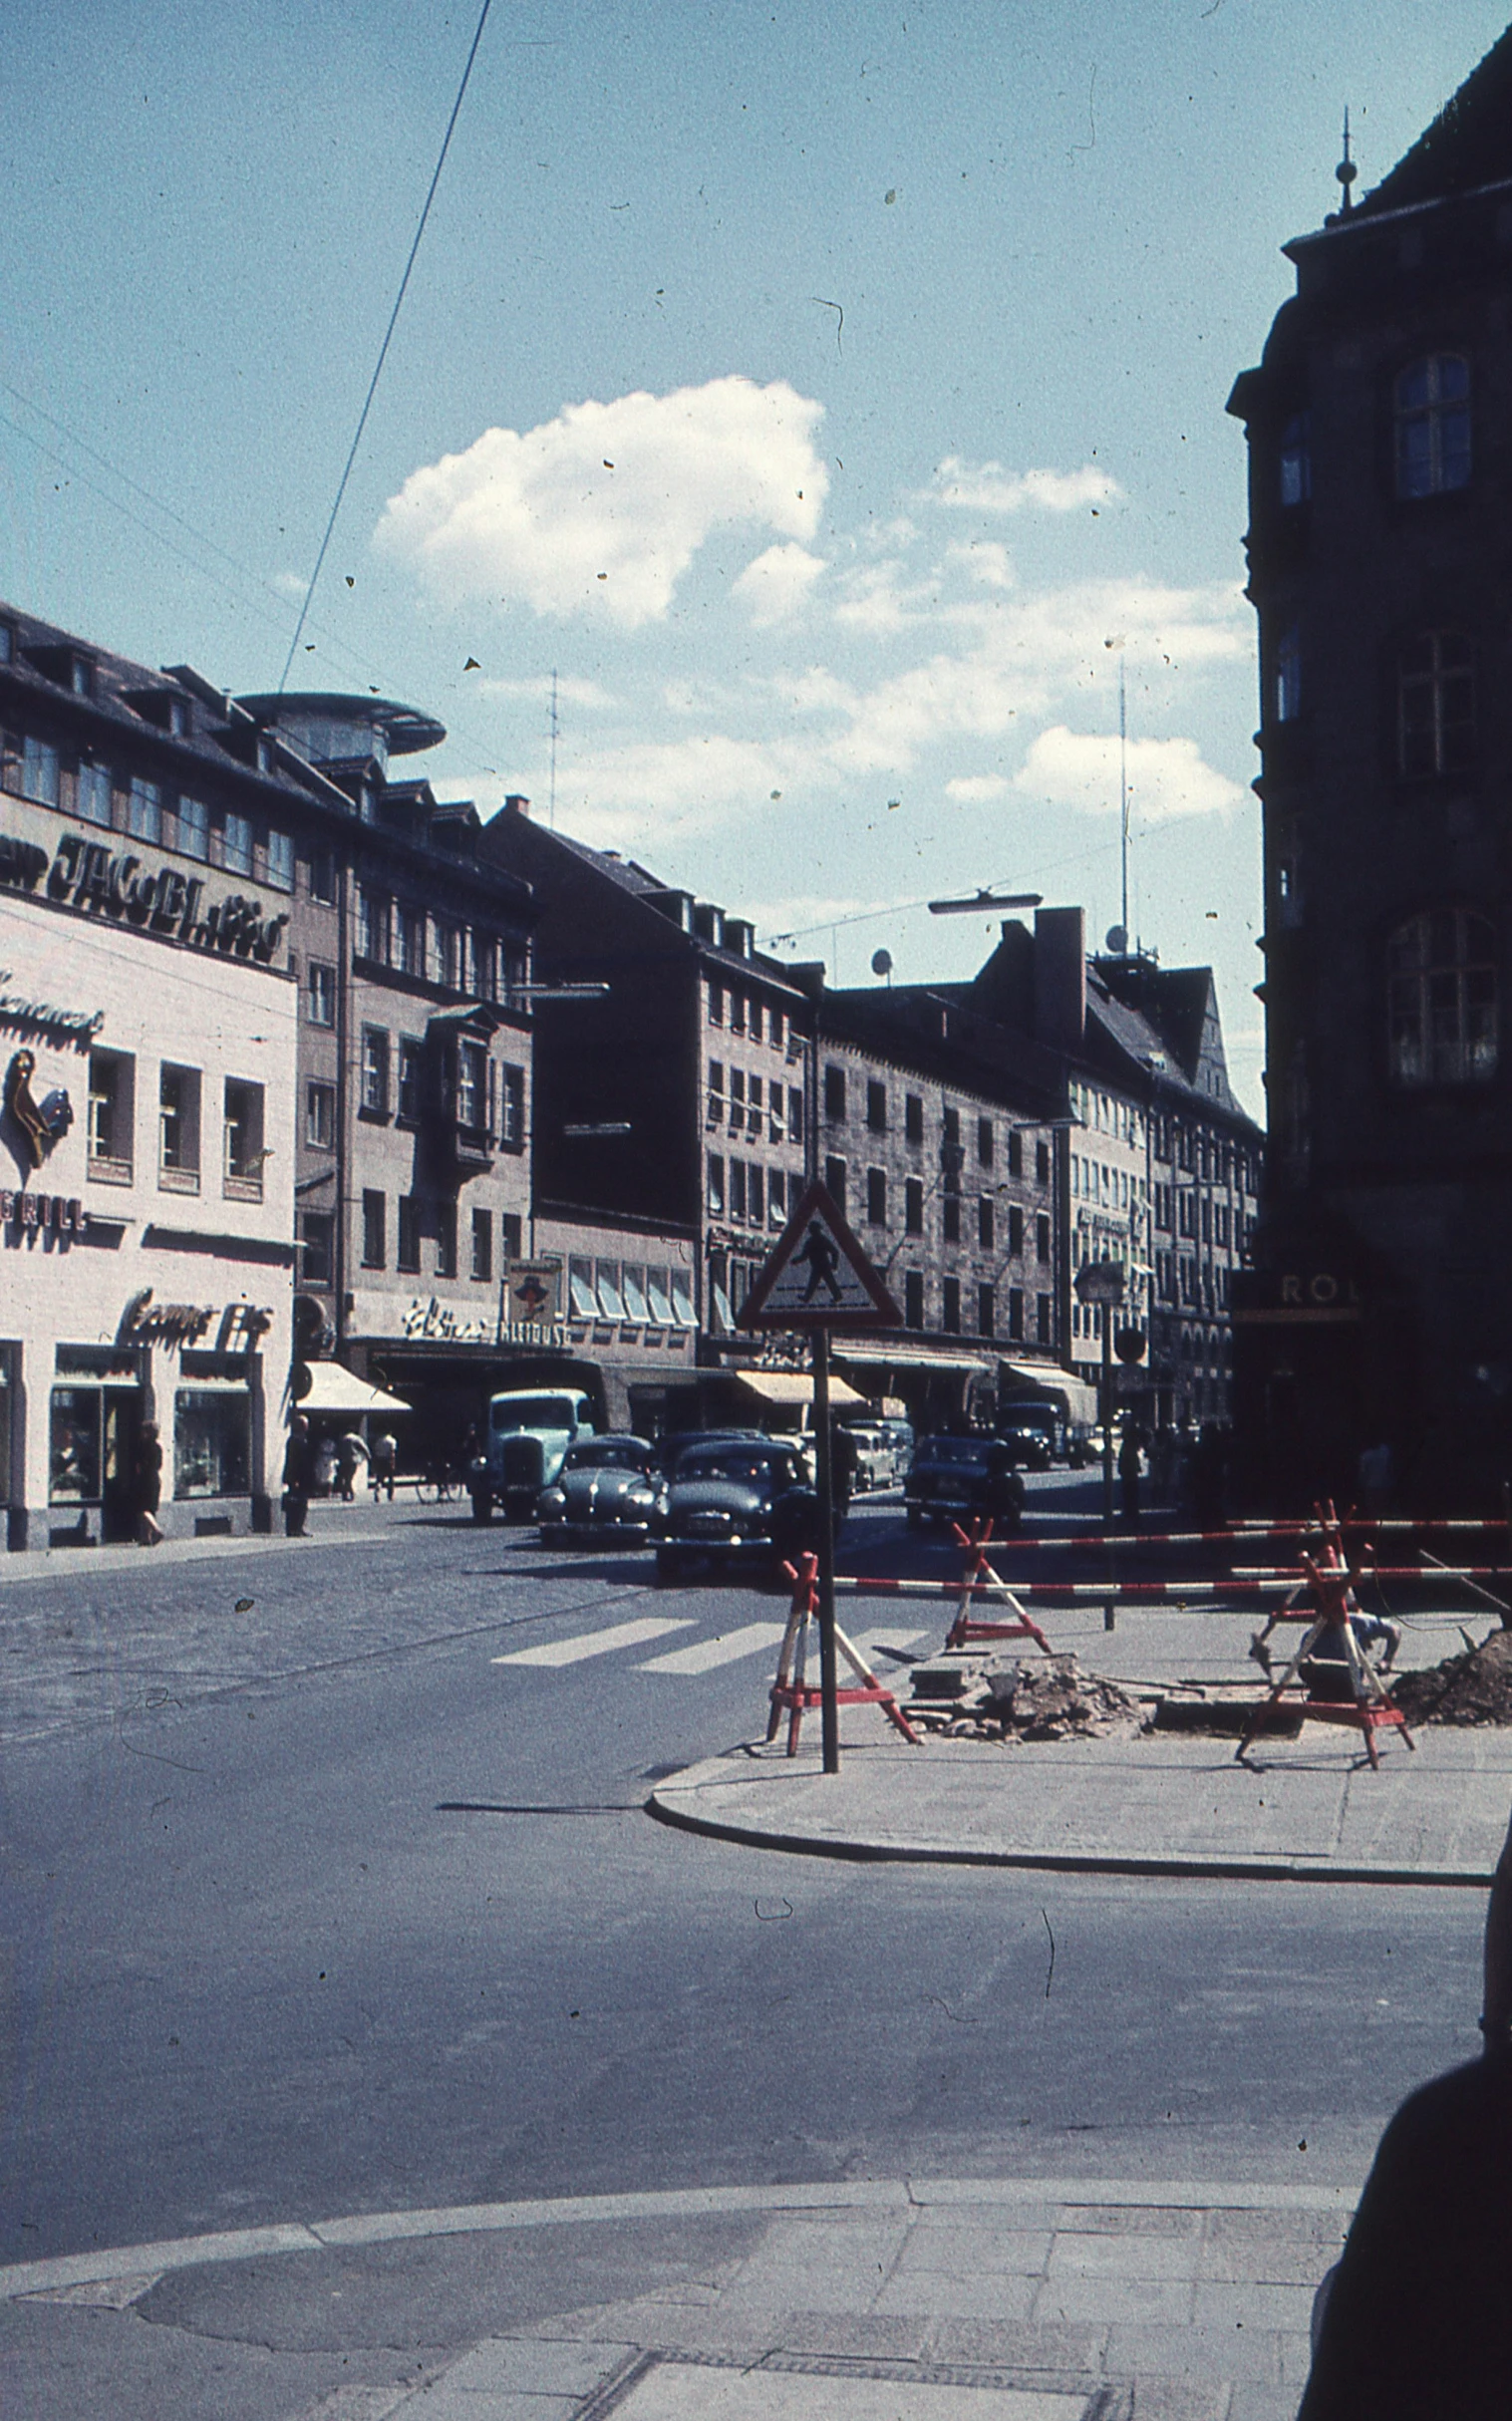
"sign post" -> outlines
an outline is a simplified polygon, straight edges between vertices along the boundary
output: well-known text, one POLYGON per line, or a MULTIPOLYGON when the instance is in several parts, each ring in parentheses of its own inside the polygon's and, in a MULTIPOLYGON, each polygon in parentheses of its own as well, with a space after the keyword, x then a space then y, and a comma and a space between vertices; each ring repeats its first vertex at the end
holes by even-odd
POLYGON ((823 1771, 830 1775, 839 1771, 838 1690, 834 1603, 834 1502, 829 1399, 829 1333, 902 1326, 901 1316, 886 1287, 824 1187, 810 1184, 755 1283, 739 1318, 743 1328, 810 1331, 819 1536, 817 1542, 823 1771))
POLYGON ((1112 1530, 1114 1518, 1112 1421, 1113 1403, 1112 1347, 1114 1310, 1122 1305, 1124 1293, 1124 1272, 1121 1264, 1107 1260, 1083 1266, 1072 1281, 1079 1301, 1101 1306, 1101 1400, 1103 1501, 1102 1508, 1104 1530, 1112 1530))

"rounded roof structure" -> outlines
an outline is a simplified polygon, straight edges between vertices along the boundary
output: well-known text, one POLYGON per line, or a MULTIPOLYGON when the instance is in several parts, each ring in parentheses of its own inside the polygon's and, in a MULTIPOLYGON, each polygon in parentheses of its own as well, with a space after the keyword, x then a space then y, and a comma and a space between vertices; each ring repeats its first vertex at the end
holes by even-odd
POLYGON ((239 697, 237 703, 262 724, 327 722, 349 728, 366 724, 383 734, 387 753, 396 757, 418 753, 440 745, 446 738, 446 727, 437 719, 400 702, 362 694, 289 692, 239 697))

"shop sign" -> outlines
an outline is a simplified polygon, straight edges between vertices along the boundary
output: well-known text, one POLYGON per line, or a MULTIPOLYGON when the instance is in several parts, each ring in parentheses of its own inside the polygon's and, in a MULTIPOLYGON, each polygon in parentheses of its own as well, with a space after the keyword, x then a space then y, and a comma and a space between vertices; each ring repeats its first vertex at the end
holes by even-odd
MULTIPOLYGON (((71 1009, 10 994, 0 994, 0 1023, 30 1030, 43 1030, 84 1041, 92 1040, 106 1022, 106 1012, 71 1009)), ((12 969, 0 969, 0 984, 12 981, 12 969)), ((0 881, 4 881, 3 860, 0 856, 0 881)), ((4 846, 4 838, 0 835, 0 851, 4 846)))
POLYGON ((60 837, 47 880, 47 896, 60 903, 100 913, 194 947, 271 962, 289 918, 283 913, 264 920, 260 901, 234 893, 206 907, 204 878, 188 877, 172 866, 149 868, 136 852, 115 852, 105 843, 67 832, 60 837))
POLYGON ((502 1299, 501 1315, 491 1305, 485 1314, 456 1308, 434 1297, 405 1300, 368 1290, 352 1297, 351 1314, 354 1333, 366 1337, 466 1346, 527 1345, 540 1348, 561 1347, 567 1342, 565 1325, 550 1315, 534 1321, 510 1320, 507 1292, 502 1299))
MULTIPOLYGON (((217 1306, 155 1303, 152 1288, 145 1288, 131 1298, 123 1313, 116 1339, 118 1347, 136 1347, 156 1344, 179 1349, 200 1343, 217 1320, 217 1306)), ((250 1352, 274 1320, 272 1309, 237 1301, 220 1308, 213 1350, 220 1353, 250 1352)))
POLYGON ((1353 1275, 1315 1268, 1299 1271, 1235 1272, 1233 1322, 1239 1325, 1292 1325, 1357 1323, 1362 1319, 1362 1303, 1359 1283, 1353 1275))
POLYGON ((90 1213, 78 1198, 0 1188, 0 1226, 15 1225, 23 1230, 42 1231, 50 1229, 61 1234, 83 1235, 88 1227, 90 1213))
POLYGON ((560 1314, 562 1267, 557 1260, 507 1261, 502 1272, 498 1321, 498 1342, 514 1345, 547 1348, 565 1346, 566 1328, 560 1314))

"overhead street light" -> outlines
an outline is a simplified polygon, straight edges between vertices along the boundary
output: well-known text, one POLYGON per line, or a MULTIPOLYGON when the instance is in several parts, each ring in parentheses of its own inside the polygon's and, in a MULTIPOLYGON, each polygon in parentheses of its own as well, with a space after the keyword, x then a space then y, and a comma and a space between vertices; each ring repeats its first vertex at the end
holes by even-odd
POLYGON ((1042 904, 1043 895, 1035 893, 1004 894, 985 889, 968 898, 931 901, 927 904, 930 914, 939 915, 975 913, 1005 909, 1033 908, 1042 904))
POLYGON ((564 1137, 575 1139, 627 1136, 634 1130, 629 1121, 599 1121, 564 1124, 561 1130, 564 1137))

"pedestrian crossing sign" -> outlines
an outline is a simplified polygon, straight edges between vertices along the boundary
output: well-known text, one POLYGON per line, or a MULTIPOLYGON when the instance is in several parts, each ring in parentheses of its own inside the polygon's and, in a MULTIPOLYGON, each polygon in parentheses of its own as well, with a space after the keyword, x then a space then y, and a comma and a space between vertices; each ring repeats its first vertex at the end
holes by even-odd
POLYGON ((830 1329, 901 1328, 903 1319, 887 1288, 825 1188, 818 1182, 809 1186, 756 1279, 740 1314, 739 1325, 757 1329, 830 1329))

